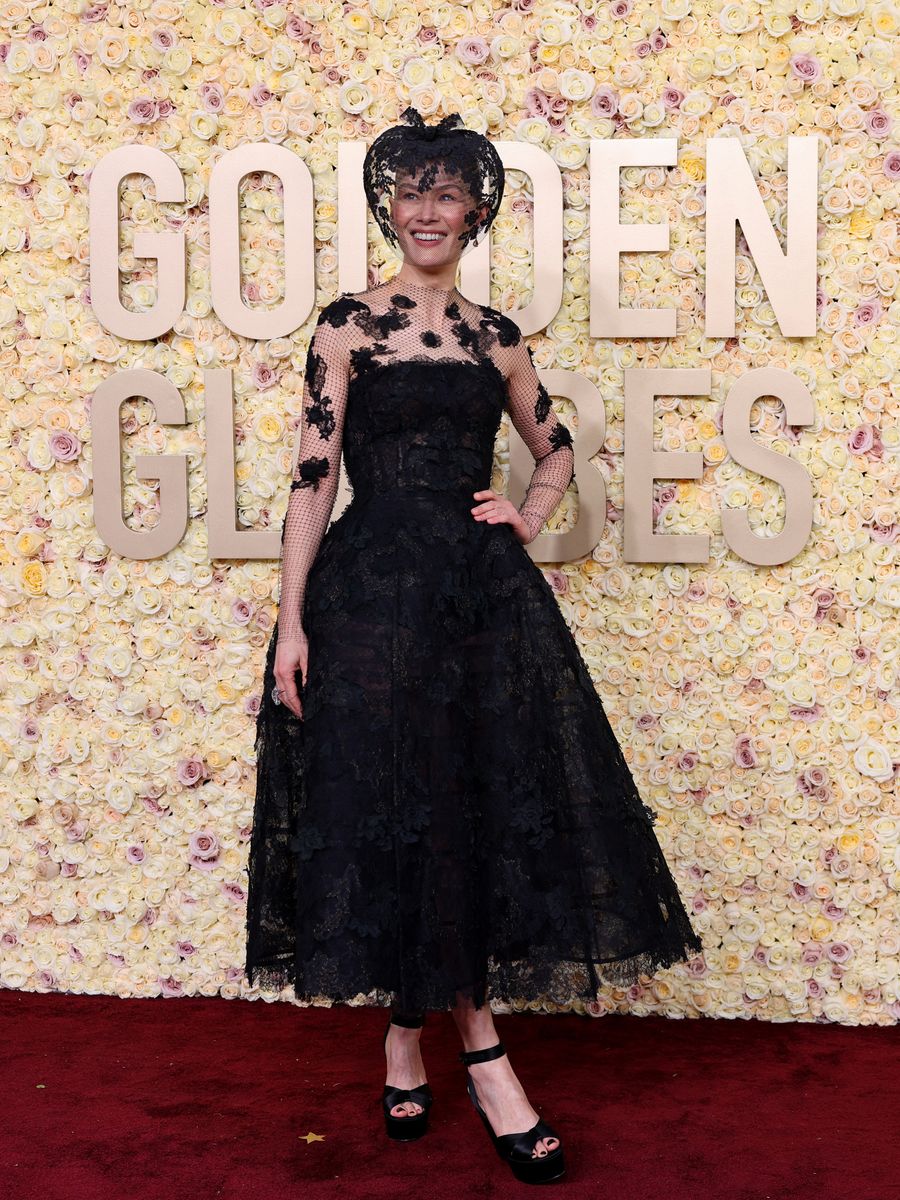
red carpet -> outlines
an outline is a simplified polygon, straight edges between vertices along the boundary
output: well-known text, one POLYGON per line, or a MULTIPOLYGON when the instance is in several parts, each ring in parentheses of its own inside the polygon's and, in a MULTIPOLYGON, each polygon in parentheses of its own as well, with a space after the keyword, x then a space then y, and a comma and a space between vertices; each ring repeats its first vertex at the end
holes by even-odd
POLYGON ((540 1189, 517 1183, 494 1151, 466 1094, 458 1037, 450 1013, 429 1014, 421 1046, 435 1097, 431 1131, 419 1143, 393 1144, 384 1134, 377 1097, 384 1081, 383 1009, 327 1009, 217 999, 143 1000, 2 991, 4 1128, 0 1141, 2 1195, 15 1200, 244 1200, 319 1197, 439 1200, 550 1194, 588 1200, 702 1200, 900 1200, 898 1028, 630 1017, 496 1016, 495 1023, 531 1101, 565 1138, 569 1169, 563 1181, 540 1189), (310 1130, 325 1140, 303 1141, 310 1130))

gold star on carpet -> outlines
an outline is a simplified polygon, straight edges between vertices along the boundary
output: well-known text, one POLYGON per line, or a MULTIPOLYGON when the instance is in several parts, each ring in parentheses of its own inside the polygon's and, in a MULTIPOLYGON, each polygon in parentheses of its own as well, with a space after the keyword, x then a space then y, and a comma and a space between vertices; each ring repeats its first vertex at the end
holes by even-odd
POLYGON ((309 1131, 306 1135, 301 1136, 298 1140, 304 1140, 308 1143, 315 1141, 324 1141, 325 1139, 324 1135, 319 1135, 309 1131))

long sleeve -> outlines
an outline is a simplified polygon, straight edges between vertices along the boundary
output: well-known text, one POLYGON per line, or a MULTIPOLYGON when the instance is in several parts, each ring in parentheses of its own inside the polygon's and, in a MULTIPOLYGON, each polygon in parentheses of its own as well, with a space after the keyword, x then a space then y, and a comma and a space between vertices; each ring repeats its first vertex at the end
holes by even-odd
POLYGON ((507 378, 507 406, 512 422, 535 458, 535 467, 519 512, 531 532, 531 541, 540 532, 545 522, 555 511, 574 476, 574 451, 570 431, 555 416, 547 390, 540 381, 528 347, 520 333, 512 348, 507 378))
POLYGON ((299 445, 282 534, 282 564, 278 622, 278 640, 299 637, 302 629, 301 620, 308 573, 315 559, 331 515, 337 491, 348 387, 349 363, 346 328, 330 319, 335 308, 329 304, 321 312, 307 352, 299 445))

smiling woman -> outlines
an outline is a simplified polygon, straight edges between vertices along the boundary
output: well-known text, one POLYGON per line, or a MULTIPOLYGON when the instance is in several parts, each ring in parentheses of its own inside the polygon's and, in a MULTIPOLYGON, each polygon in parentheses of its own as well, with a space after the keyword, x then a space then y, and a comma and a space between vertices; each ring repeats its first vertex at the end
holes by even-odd
POLYGON ((386 282, 338 297, 321 312, 309 349, 300 444, 284 528, 284 559, 277 625, 267 652, 256 749, 258 784, 249 870, 247 970, 273 983, 292 981, 297 1000, 365 998, 393 1009, 385 1036, 384 1120, 390 1138, 414 1139, 426 1132, 431 1094, 416 1041, 427 1009, 451 1010, 462 1038, 468 1093, 497 1150, 520 1181, 550 1181, 565 1172, 562 1139, 529 1102, 494 1028, 489 1000, 594 999, 604 979, 626 985, 701 949, 652 828, 653 811, 643 804, 587 669, 548 582, 525 550, 558 506, 574 475, 572 434, 557 418, 518 325, 500 311, 465 299, 454 285, 460 254, 486 232, 502 194, 503 168, 489 141, 446 120, 440 138, 406 126, 384 132, 368 151, 363 173, 376 217, 403 252, 402 270, 386 282), (504 408, 536 459, 522 508, 490 489, 496 435, 504 408), (353 492, 351 504, 327 530, 342 456, 353 492))
POLYGON ((399 177, 391 208, 393 226, 405 260, 401 275, 414 281, 431 282, 433 286, 450 288, 454 285, 460 254, 460 245, 470 227, 472 213, 482 220, 487 208, 485 201, 479 204, 460 172, 445 164, 422 167, 417 173, 405 172, 399 177))
POLYGON ((484 238, 499 208, 506 178, 500 157, 485 137, 463 126, 458 114, 452 113, 433 126, 426 125, 416 108, 408 107, 402 115, 407 124, 396 126, 379 134, 377 152, 367 155, 363 171, 363 181, 368 203, 387 241, 407 256, 411 235, 406 229, 425 229, 445 235, 435 243, 443 248, 441 258, 448 264, 484 238), (426 219, 416 220, 431 201, 435 210, 426 219), (403 207, 407 204, 419 204, 419 210, 403 207), (452 209, 452 221, 446 221, 452 209))

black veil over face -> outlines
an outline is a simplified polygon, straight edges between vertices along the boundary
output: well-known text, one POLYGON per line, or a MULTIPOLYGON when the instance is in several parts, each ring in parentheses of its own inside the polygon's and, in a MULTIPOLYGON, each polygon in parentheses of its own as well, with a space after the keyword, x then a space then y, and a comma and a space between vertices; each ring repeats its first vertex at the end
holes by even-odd
POLYGON ((396 249, 400 246, 391 216, 391 205, 398 179, 408 176, 418 177, 418 191, 429 190, 443 171, 457 177, 473 197, 473 207, 466 215, 466 227, 460 235, 461 253, 482 241, 499 209, 503 194, 505 177, 503 164, 495 148, 485 136, 464 126, 458 113, 451 113, 434 125, 427 125, 416 108, 409 105, 400 116, 408 123, 392 126, 378 135, 367 151, 363 166, 363 183, 368 204, 385 237, 396 249))

